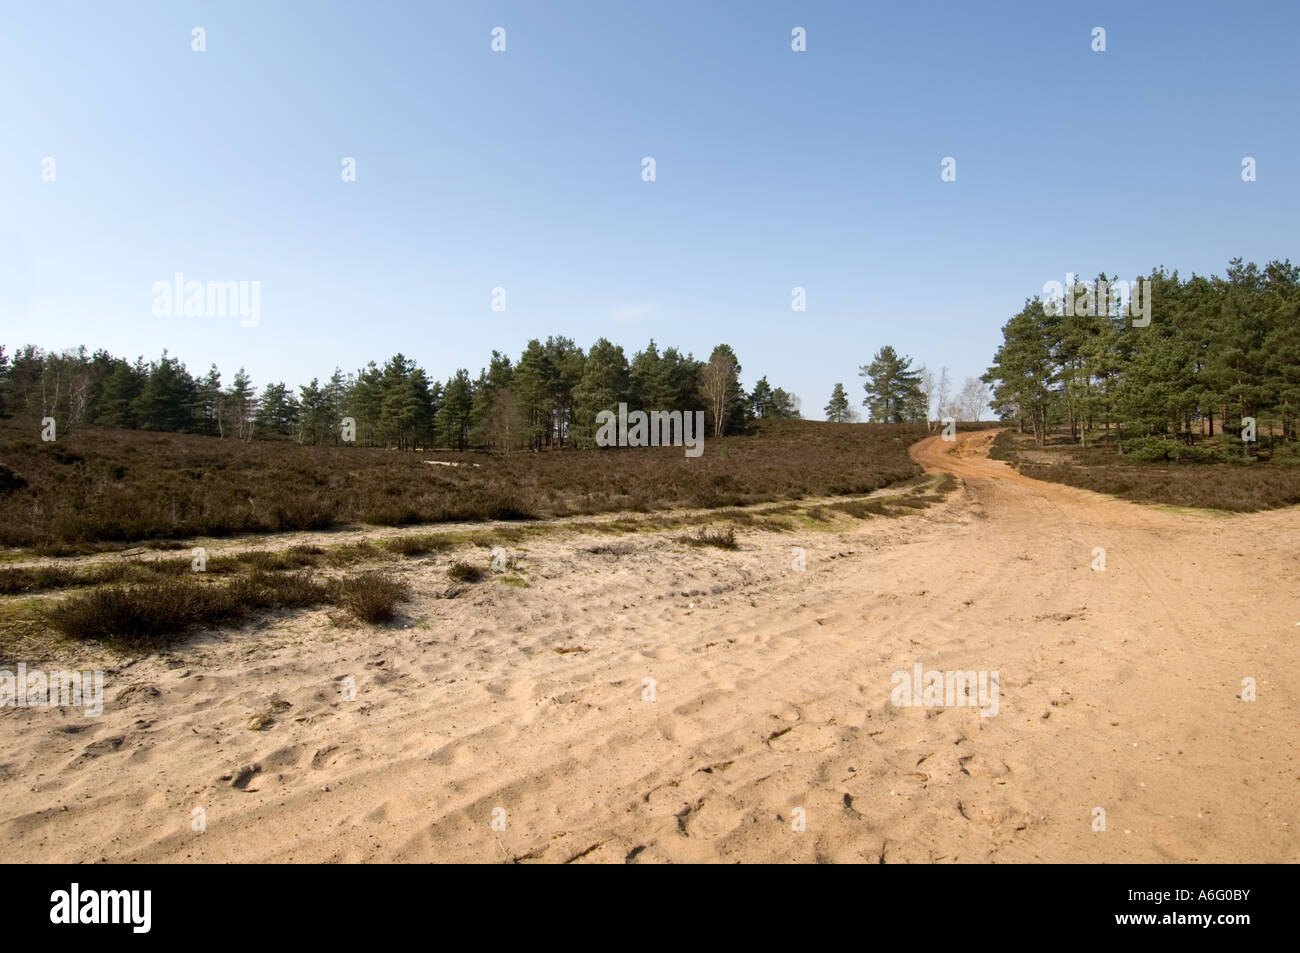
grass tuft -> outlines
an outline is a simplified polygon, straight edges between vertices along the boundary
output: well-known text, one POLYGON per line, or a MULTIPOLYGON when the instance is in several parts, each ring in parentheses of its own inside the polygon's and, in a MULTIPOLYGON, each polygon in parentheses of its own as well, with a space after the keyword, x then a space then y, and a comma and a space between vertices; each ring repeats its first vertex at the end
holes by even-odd
POLYGON ((326 585, 314 579, 308 571, 277 573, 256 570, 227 582, 196 576, 168 578, 133 585, 113 584, 69 596, 44 610, 44 621, 61 634, 77 640, 96 639, 121 648, 154 649, 166 647, 194 628, 239 622, 255 612, 279 609, 302 609, 320 605, 338 605, 365 622, 380 622, 392 619, 397 604, 409 597, 405 584, 383 573, 367 573, 326 585))
POLYGON ((383 572, 372 572, 353 576, 335 583, 332 601, 346 610, 359 620, 370 623, 390 622, 396 615, 397 606, 409 598, 409 587, 400 580, 383 572))
POLYGON ((701 529, 694 535, 679 536, 679 541, 688 545, 697 546, 708 546, 730 550, 734 550, 738 548, 734 527, 728 527, 724 529, 715 530, 701 529))
POLYGON ((482 580, 485 574, 482 569, 471 564, 461 561, 455 561, 447 568, 447 576, 455 582, 468 583, 474 583, 482 580))

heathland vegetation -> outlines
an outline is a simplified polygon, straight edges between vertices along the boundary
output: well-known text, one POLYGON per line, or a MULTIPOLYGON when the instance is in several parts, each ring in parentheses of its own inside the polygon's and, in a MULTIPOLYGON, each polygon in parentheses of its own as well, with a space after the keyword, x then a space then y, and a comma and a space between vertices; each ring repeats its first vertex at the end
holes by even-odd
POLYGON ((823 496, 863 494, 921 473, 906 449, 927 432, 923 425, 850 425, 770 418, 755 422, 748 433, 711 439, 702 457, 686 458, 679 448, 583 449, 537 453, 400 453, 374 447, 306 446, 287 441, 237 441, 195 435, 84 427, 44 443, 24 421, 0 421, 0 478, 0 544, 38 548, 52 554, 91 551, 106 544, 296 530, 322 530, 357 523, 388 526, 475 520, 512 520, 684 507, 722 507, 823 496))
POLYGON ((1211 465, 1199 456, 1196 463, 1174 458, 1155 460, 1135 452, 1120 454, 1115 447, 1101 442, 1082 447, 1063 429, 1049 436, 1045 445, 1038 445, 1031 434, 1009 429, 996 437, 990 455, 1009 463, 1026 476, 1104 493, 1139 502, 1234 511, 1253 511, 1300 504, 1300 456, 1279 443, 1270 462, 1263 453, 1248 459, 1231 457, 1211 465))

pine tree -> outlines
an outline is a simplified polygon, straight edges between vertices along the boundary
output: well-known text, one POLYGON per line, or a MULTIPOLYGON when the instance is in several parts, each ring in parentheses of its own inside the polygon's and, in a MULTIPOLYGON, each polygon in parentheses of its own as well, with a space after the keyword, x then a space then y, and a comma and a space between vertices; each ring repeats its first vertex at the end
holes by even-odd
POLYGON ((1036 440, 1040 445, 1045 442, 1047 427, 1056 408, 1057 395, 1053 388, 1054 366, 1050 348, 1047 314, 1041 299, 1035 297, 1003 327, 1004 342, 995 354, 993 364, 981 379, 994 386, 992 406, 1003 414, 1013 413, 1022 423, 1028 418, 1036 440))
POLYGON ((753 417, 760 419, 776 415, 776 410, 773 392, 765 375, 755 383, 753 390, 749 395, 748 400, 750 411, 753 417))
POLYGON ((341 416, 352 417, 356 427, 356 442, 364 446, 376 446, 380 438, 379 425, 382 402, 381 372, 373 360, 356 373, 350 383, 345 396, 341 416))
POLYGON ((498 393, 503 389, 510 387, 514 370, 511 359, 494 349, 488 368, 482 369, 474 387, 474 402, 472 412, 472 441, 476 444, 491 443, 487 431, 498 393))
POLYGON ((896 423, 925 420, 928 415, 924 396, 919 385, 919 374, 911 369, 911 358, 899 356, 892 347, 887 345, 878 351, 870 365, 861 366, 859 375, 865 378, 864 387, 867 396, 862 403, 868 408, 871 421, 896 423))
POLYGON ((512 389, 515 399, 524 412, 528 420, 529 444, 539 449, 551 443, 553 435, 552 428, 554 404, 553 382, 554 372, 546 350, 538 339, 531 339, 516 365, 512 383, 512 389))
POLYGON ((283 382, 267 384, 263 390, 254 415, 254 428, 257 433, 266 434, 293 435, 297 429, 300 409, 298 401, 283 382))
POLYGON ((778 386, 773 392, 772 407, 772 416, 784 419, 801 419, 800 401, 798 397, 778 386))
POLYGON ((632 388, 630 371, 622 348, 601 337, 589 349, 582 375, 574 391, 574 420, 571 436, 576 446, 594 447, 597 414, 602 411, 616 411, 619 403, 628 401, 632 388))
POLYGON ((211 364, 206 376, 196 383, 195 412, 196 425, 200 432, 209 435, 223 436, 222 418, 224 395, 222 390, 220 373, 215 364, 211 364))
POLYGON ((834 386, 830 399, 824 410, 827 420, 831 422, 853 422, 854 414, 850 404, 849 399, 843 384, 838 381, 834 386))
POLYGON ((150 364, 147 377, 133 404, 133 409, 138 425, 144 429, 166 431, 183 431, 192 424, 192 410, 197 390, 195 383, 179 360, 169 357, 165 350, 159 361, 150 364))
POLYGON ((318 444, 324 440, 329 428, 329 421, 325 411, 325 396, 317 378, 313 378, 310 383, 299 387, 299 409, 300 415, 298 433, 298 442, 318 444))
POLYGON ((143 389, 148 371, 140 360, 134 366, 121 359, 116 359, 112 369, 105 378, 101 387, 95 414, 96 422, 102 426, 128 428, 136 426, 135 401, 143 389))
POLYGON ((567 442, 574 411, 573 393, 584 372, 586 359, 584 352, 569 338, 561 336, 548 337, 545 347, 546 363, 550 371, 549 383, 551 418, 549 429, 555 444, 562 447, 567 442))
POLYGON ((459 368, 453 377, 447 381, 437 419, 437 428, 440 439, 446 447, 464 451, 468 446, 473 404, 472 384, 467 370, 459 368))

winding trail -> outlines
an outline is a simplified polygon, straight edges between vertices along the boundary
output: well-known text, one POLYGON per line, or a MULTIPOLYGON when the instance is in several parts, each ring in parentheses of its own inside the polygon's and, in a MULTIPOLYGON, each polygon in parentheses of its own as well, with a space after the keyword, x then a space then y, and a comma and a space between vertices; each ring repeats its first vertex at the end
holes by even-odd
POLYGON ((1146 507, 1024 477, 987 456, 990 431, 917 443, 913 458, 962 482, 946 503, 905 519, 869 519, 850 532, 743 533, 739 552, 688 549, 666 536, 641 536, 628 553, 587 553, 596 535, 539 541, 522 554, 531 586, 484 585, 456 599, 440 598, 441 569, 416 560, 407 575, 416 592, 409 629, 342 631, 320 612, 202 638, 172 654, 114 671, 103 717, 92 720, 32 709, 0 713, 0 835, 11 859, 181 861, 773 861, 958 862, 1295 861, 1300 859, 1300 599, 1300 509, 1224 517, 1146 507), (891 673, 923 668, 999 672, 997 716, 969 707, 894 707, 891 673), (271 712, 269 730, 248 730, 249 713, 271 712), (340 700, 340 679, 356 681, 356 701, 340 700), (1242 678, 1254 678, 1259 699, 1242 701, 1242 678), (792 567, 793 546, 807 550, 806 572, 792 567), (193 808, 204 809, 206 831, 191 830, 193 808), (1105 571, 1093 570, 1096 548, 1105 549, 1105 571), (1105 830, 1094 830, 1095 808, 1105 811, 1105 830))

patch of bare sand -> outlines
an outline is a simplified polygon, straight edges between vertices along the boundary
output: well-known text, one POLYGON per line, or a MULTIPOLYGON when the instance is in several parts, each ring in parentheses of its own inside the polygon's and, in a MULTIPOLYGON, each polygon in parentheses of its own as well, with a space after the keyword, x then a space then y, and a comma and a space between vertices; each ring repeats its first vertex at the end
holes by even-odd
POLYGON ((401 564, 416 594, 396 628, 341 627, 320 611, 201 636, 172 652, 110 671, 105 712, 98 720, 51 710, 0 710, 0 832, 8 859, 56 861, 964 861, 1294 861, 1299 859, 1297 549, 1300 509, 1216 519, 1157 510, 1027 478, 984 456, 991 433, 917 444, 917 461, 958 474, 964 484, 946 503, 913 517, 869 520, 850 533, 742 533, 739 552, 683 547, 670 534, 623 537, 624 553, 591 553, 599 531, 530 540, 518 556, 528 588, 487 581, 447 598, 446 555, 401 564), (929 669, 997 669, 1001 674, 1000 714, 983 719, 975 709, 893 708, 890 674, 919 662, 929 669), (1240 700, 1242 677, 1257 680, 1259 701, 1240 700), (807 548, 807 571, 793 571, 791 546, 807 548), (1091 572, 1094 546, 1107 549, 1107 572, 1091 572), (1093 808, 1106 810, 1107 831, 1092 831, 1093 808), (191 830, 194 807, 206 812, 206 832, 191 830), (804 808, 806 831, 791 830, 794 808, 804 808), (356 680, 356 701, 342 700, 345 677, 356 680), (505 830, 493 830, 493 809, 504 809, 505 830))

